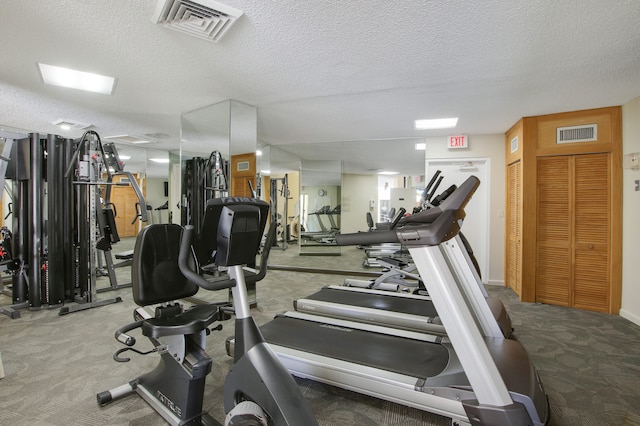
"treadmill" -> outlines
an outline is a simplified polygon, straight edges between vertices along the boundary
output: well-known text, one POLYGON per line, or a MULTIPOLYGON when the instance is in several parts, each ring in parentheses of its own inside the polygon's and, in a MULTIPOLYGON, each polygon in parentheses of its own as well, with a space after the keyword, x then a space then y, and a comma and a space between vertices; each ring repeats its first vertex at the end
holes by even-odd
MULTIPOLYGON (((446 331, 430 296, 411 293, 336 285, 329 285, 306 297, 294 300, 294 309, 299 312, 314 314, 419 332, 446 335, 446 331)), ((477 274, 468 261, 460 239, 457 235, 455 238, 445 243, 444 255, 448 262, 457 267, 456 276, 461 277, 462 285, 467 286, 466 292, 476 307, 488 320, 488 327, 492 336, 509 338, 513 332, 512 322, 504 305, 499 299, 489 297, 477 274)))
MULTIPOLYGON (((413 331, 445 335, 446 331, 430 296, 349 286, 328 286, 307 297, 294 301, 294 307, 296 311, 398 328, 413 331)), ((464 243, 463 236, 459 232, 455 237, 443 243, 443 253, 448 263, 455 268, 457 280, 466 288, 466 293, 478 311, 486 318, 493 318, 494 322, 489 321, 490 336, 509 338, 513 330, 511 320, 502 302, 498 299, 489 297, 464 243)), ((447 198, 436 207, 419 212, 403 219, 403 226, 408 227, 427 224, 432 222, 459 202, 458 198, 447 198)), ((376 238, 377 231, 365 234, 367 238, 376 238)))
POLYGON ((447 336, 436 336, 358 322, 296 312, 287 312, 261 327, 262 334, 292 374, 449 417, 453 423, 472 425, 545 425, 549 416, 548 401, 541 380, 525 349, 518 341, 494 335, 489 322, 467 292, 477 284, 463 285, 461 275, 462 268, 448 261, 446 243, 456 236, 464 218, 464 207, 479 184, 479 180, 472 176, 452 195, 457 201, 448 205, 435 221, 390 231, 337 235, 337 242, 342 245, 363 244, 374 242, 400 242, 408 247, 428 290, 434 305, 447 332, 447 336))

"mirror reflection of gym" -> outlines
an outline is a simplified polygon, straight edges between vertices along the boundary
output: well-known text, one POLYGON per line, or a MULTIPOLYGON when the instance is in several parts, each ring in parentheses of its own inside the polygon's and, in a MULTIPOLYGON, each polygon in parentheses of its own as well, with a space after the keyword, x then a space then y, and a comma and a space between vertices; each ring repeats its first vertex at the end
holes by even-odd
POLYGON ((341 248, 336 245, 335 237, 340 231, 342 195, 342 161, 326 161, 302 160, 300 178, 300 226, 299 255, 304 256, 341 256, 341 248))

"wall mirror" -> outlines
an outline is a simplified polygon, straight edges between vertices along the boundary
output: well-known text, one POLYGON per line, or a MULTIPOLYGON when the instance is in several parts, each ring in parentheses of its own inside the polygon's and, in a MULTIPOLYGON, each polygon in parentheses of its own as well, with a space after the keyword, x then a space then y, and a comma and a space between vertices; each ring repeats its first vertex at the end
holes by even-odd
POLYGON ((300 236, 299 207, 299 190, 300 158, 283 150, 276 146, 272 145, 264 148, 268 150, 269 168, 262 167, 262 190, 264 199, 269 201, 270 205, 271 223, 277 226, 276 237, 276 244, 272 249, 273 256, 279 258, 275 262, 296 263, 288 251, 286 256, 278 256, 273 250, 279 250, 284 251, 292 247, 292 244, 297 244, 300 236))
POLYGON ((255 107, 231 100, 221 102, 182 114, 181 119, 181 140, 179 157, 171 159, 171 181, 180 195, 177 201, 181 225, 192 224, 199 230, 207 199, 228 196, 251 196, 256 187, 257 115, 255 107))
POLYGON ((307 256, 337 256, 341 255, 341 248, 335 244, 335 235, 339 233, 341 228, 342 188, 342 162, 333 160, 302 160, 300 174, 299 219, 300 223, 299 254, 307 256))

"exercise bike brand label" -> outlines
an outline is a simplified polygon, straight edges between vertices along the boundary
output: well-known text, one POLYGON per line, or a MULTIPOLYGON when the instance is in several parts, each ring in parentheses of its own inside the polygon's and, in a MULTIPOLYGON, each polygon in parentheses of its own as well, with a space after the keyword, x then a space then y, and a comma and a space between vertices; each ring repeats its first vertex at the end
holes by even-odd
POLYGON ((458 135, 456 136, 449 136, 448 139, 448 148, 451 149, 455 149, 468 148, 468 139, 467 135, 458 135))
POLYGON ((178 406, 166 396, 159 390, 157 390, 156 393, 156 398, 161 402, 171 411, 179 417, 183 416, 182 415, 182 411, 180 407, 178 406))

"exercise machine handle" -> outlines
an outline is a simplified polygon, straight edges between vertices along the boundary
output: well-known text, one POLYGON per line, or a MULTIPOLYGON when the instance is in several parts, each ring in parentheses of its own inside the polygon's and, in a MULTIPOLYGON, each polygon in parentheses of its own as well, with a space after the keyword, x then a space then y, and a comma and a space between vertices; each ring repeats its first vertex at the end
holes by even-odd
POLYGON ((143 321, 141 320, 126 325, 115 331, 115 339, 120 342, 128 346, 134 346, 137 340, 132 336, 131 336, 126 333, 134 329, 142 326, 143 321))
POLYGON ((335 236, 336 244, 340 246, 355 245, 366 245, 391 242, 399 242, 396 230, 390 230, 388 231, 362 232, 345 234, 338 234, 335 236))
POLYGON ((231 278, 220 279, 212 281, 209 281, 205 279, 190 267, 189 259, 193 258, 191 249, 192 245, 192 240, 194 232, 194 227, 191 225, 186 225, 183 229, 180 242, 178 261, 179 268, 183 275, 191 282, 207 290, 220 290, 226 288, 230 288, 236 286, 236 281, 231 278))
POLYGON ((141 208, 140 210, 140 205, 137 201, 135 204, 136 214, 131 223, 133 225, 139 217, 140 218, 142 219, 141 208))
POLYGON ((105 203, 105 208, 109 208, 113 210, 113 213, 114 217, 117 217, 117 209, 115 204, 111 202, 105 203))
POLYGON ((405 215, 406 211, 406 209, 402 207, 400 207, 399 211, 393 219, 391 225, 391 229, 395 229, 400 221, 405 215))

